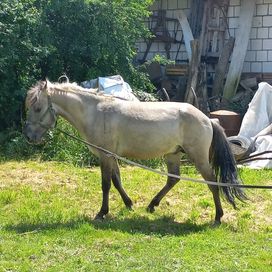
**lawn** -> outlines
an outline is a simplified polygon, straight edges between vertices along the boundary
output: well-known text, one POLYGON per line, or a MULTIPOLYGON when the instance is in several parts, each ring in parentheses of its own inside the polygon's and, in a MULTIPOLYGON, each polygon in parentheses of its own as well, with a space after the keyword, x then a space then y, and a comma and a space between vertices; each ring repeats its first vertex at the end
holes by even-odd
MULTIPOLYGON (((165 178, 134 167, 122 167, 121 172, 124 186, 134 202, 134 211, 126 210, 116 190, 112 188, 110 196, 110 213, 104 221, 97 222, 92 219, 100 208, 101 196, 100 172, 98 168, 79 168, 65 163, 31 161, 19 162, 0 162, 0 271, 135 271, 272 271, 272 190, 247 190, 250 200, 246 203, 239 203, 239 209, 235 210, 223 201, 224 214, 222 226, 215 228, 211 226, 214 216, 214 207, 211 194, 205 185, 182 181, 169 193, 152 215, 144 210, 151 199, 165 183, 165 178)), ((243 169, 239 172, 246 184, 272 184, 272 170, 259 171, 243 169)), ((187 166, 182 169, 182 175, 200 178, 193 167, 187 166)))

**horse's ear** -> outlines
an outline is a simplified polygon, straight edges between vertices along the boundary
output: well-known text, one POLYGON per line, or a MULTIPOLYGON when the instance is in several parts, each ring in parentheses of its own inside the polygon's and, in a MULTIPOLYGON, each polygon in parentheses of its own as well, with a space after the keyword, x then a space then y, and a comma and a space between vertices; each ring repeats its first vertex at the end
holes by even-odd
POLYGON ((47 79, 44 81, 43 82, 41 90, 44 92, 47 92, 48 86, 49 88, 50 83, 48 79, 47 79))

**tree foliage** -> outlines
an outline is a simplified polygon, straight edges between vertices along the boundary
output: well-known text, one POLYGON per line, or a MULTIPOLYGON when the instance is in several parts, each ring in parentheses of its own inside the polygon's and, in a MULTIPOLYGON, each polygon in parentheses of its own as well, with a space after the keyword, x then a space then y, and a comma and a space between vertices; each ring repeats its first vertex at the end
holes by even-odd
POLYGON ((0 7, 0 130, 19 124, 20 116, 20 107, 26 90, 36 81, 47 77, 51 80, 56 80, 61 74, 66 73, 70 79, 79 82, 87 79, 119 73, 134 86, 143 89, 148 81, 132 64, 136 52, 135 43, 138 39, 149 35, 144 23, 144 18, 149 15, 148 8, 153 0, 69 0, 65 1, 55 0, 1 0, 0 7))

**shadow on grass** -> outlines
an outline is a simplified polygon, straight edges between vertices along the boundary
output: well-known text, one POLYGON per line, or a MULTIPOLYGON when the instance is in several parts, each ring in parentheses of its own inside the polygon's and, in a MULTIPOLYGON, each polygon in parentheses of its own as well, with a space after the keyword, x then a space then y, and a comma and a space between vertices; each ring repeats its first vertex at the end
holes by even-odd
POLYGON ((97 229, 102 230, 109 230, 125 232, 130 233, 139 233, 148 235, 152 234, 164 236, 169 235, 177 236, 200 232, 210 228, 211 225, 206 223, 202 224, 196 224, 190 221, 178 222, 174 221, 173 217, 167 217, 167 216, 159 218, 152 220, 146 217, 141 216, 141 217, 130 218, 109 220, 101 221, 92 221, 92 225, 97 229))
POLYGON ((102 221, 91 220, 89 217, 81 217, 77 219, 74 219, 64 223, 63 222, 47 223, 39 223, 33 224, 29 223, 20 223, 16 225, 7 225, 5 228, 6 231, 10 231, 15 232, 22 235, 30 233, 36 233, 45 231, 60 230, 71 230, 80 229, 82 225, 87 224, 94 227, 95 230, 104 230, 124 232, 134 234, 132 233, 137 233, 149 235, 153 234, 162 236, 171 235, 175 236, 184 235, 200 232, 208 229, 212 226, 208 223, 200 224, 196 224, 192 222, 188 221, 182 222, 175 222, 172 217, 164 217, 157 219, 152 220, 146 217, 142 216, 136 216, 138 217, 121 219, 115 218, 108 218, 102 221))

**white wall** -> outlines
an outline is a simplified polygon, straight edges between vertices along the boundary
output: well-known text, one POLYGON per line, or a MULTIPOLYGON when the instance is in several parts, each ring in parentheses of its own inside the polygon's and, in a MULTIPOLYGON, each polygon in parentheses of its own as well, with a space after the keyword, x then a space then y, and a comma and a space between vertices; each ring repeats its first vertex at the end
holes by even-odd
MULTIPOLYGON (((272 73, 272 0, 256 0, 256 6, 252 26, 250 39, 248 45, 248 49, 243 69, 243 72, 264 73, 272 73)), ((189 17, 190 9, 190 0, 162 0, 162 8, 167 10, 167 17, 174 18, 174 11, 182 9, 189 17)), ((230 34, 235 37, 239 24, 239 17, 241 0, 230 0, 230 4, 228 12, 229 28, 230 34)), ((151 59, 155 54, 166 55, 163 43, 153 43, 148 54, 146 59, 151 59)), ((138 49, 138 59, 141 59, 146 49, 146 44, 144 41, 140 41, 137 45, 138 49)), ((177 58, 178 61, 183 61, 187 59, 186 51, 183 44, 177 58)), ((171 59, 175 59, 177 52, 178 44, 172 44, 170 52, 171 59)), ((160 7, 160 1, 155 1, 152 9, 155 13, 160 7)), ((173 23, 168 23, 168 28, 171 35, 173 35, 173 23)), ((177 38, 180 39, 181 35, 181 31, 179 26, 177 38)))

